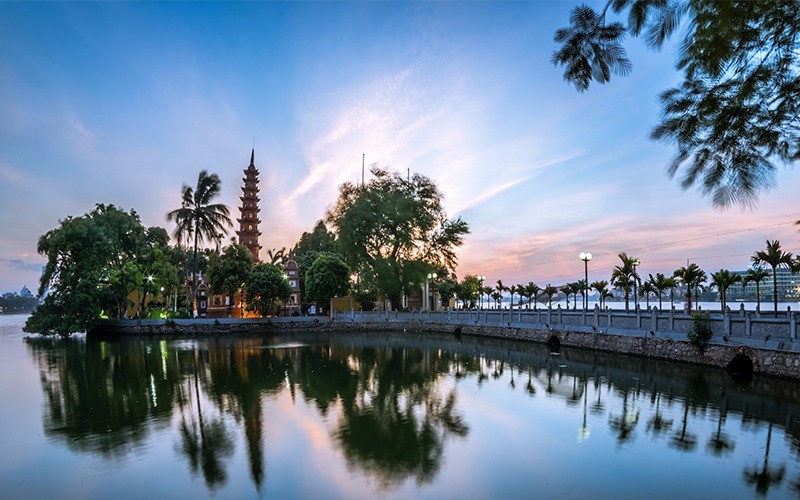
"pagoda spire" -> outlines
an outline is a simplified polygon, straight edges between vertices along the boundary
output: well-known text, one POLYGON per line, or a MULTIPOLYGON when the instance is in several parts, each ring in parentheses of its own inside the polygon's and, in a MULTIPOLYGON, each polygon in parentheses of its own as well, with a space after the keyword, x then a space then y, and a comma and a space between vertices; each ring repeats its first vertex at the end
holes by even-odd
POLYGON ((250 165, 244 171, 245 177, 241 180, 243 181, 240 210, 240 216, 237 220, 239 227, 237 234, 239 238, 239 244, 248 248, 254 261, 259 262, 259 251, 261 247, 259 243, 259 238, 261 234, 258 229, 260 221, 258 216, 260 209, 258 205, 260 201, 258 194, 259 190, 259 173, 254 163, 254 147, 251 151, 250 165))

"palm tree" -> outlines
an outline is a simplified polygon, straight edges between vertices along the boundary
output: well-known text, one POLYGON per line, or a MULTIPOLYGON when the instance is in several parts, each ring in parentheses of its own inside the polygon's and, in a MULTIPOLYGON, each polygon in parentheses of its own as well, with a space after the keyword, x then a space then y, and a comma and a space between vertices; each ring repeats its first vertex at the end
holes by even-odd
POLYGON ((716 273, 712 273, 712 282, 711 286, 716 286, 720 293, 721 309, 724 314, 726 307, 726 290, 732 285, 741 281, 741 276, 735 274, 731 274, 729 270, 726 269, 722 269, 716 273))
POLYGON ((197 261, 198 245, 201 240, 216 241, 221 233, 227 233, 227 229, 233 225, 229 215, 230 211, 225 204, 211 204, 212 200, 220 194, 221 182, 217 174, 209 174, 205 169, 198 174, 197 186, 193 188, 184 184, 181 191, 182 199, 181 207, 166 214, 166 220, 176 222, 175 237, 179 242, 193 237, 192 286, 193 299, 189 301, 192 311, 197 291, 197 261))
POLYGON ((777 267, 787 267, 792 268, 796 265, 793 261, 793 253, 782 251, 780 243, 778 240, 771 241, 767 239, 766 244, 766 250, 757 251, 751 258, 752 262, 758 265, 765 263, 772 267, 773 281, 773 290, 774 312, 775 317, 777 317, 777 304, 778 300, 777 283, 777 267))
POLYGON ((577 298, 579 293, 582 294, 585 286, 585 280, 581 279, 581 280, 567 284, 571 287, 574 299, 573 302, 573 311, 575 311, 577 307, 577 298))
POLYGON ((636 258, 630 257, 624 252, 617 255, 622 262, 622 265, 615 266, 612 272, 611 281, 614 286, 623 290, 625 294, 625 308, 627 312, 629 308, 629 295, 631 288, 639 282, 639 277, 635 268, 639 261, 636 258))
POLYGON ((286 247, 283 247, 279 249, 269 249, 267 252, 268 259, 270 263, 276 266, 281 267, 288 258, 288 256, 286 253, 286 247))
POLYGON ((500 292, 494 291, 490 294, 492 298, 493 299, 494 299, 496 306, 499 309, 501 298, 502 300, 502 295, 500 292))
POLYGON ((595 289, 599 294, 600 303, 601 309, 605 304, 605 298, 611 295, 608 289, 608 285, 609 285, 608 281, 600 280, 601 281, 596 281, 590 284, 590 288, 595 289))
POLYGON ((534 310, 538 309, 537 308, 537 297, 541 289, 537 284, 533 282, 529 282, 526 286, 526 292, 528 296, 529 300, 529 305, 532 300, 534 306, 534 310))
MULTIPOLYGON (((675 279, 671 277, 667 277, 661 273, 657 273, 655 277, 650 273, 648 280, 652 285, 655 289, 658 295, 659 303, 659 310, 663 309, 662 308, 662 297, 665 290, 674 288, 676 285, 675 279)), ((672 297, 672 294, 669 295, 672 297)))
POLYGON ((756 284, 757 306, 757 310, 760 311, 760 282, 767 278, 770 274, 761 266, 756 266, 748 269, 747 273, 742 280, 742 288, 746 287, 749 283, 753 282, 756 284))
POLYGON ((501 302, 502 300, 502 295, 504 291, 508 290, 508 286, 507 288, 503 283, 502 280, 498 279, 496 283, 497 283, 496 289, 499 294, 500 292, 501 298, 501 302))
POLYGON ((682 285, 686 286, 686 293, 688 308, 690 312, 692 308, 692 288, 701 276, 706 274, 696 264, 692 263, 689 265, 678 269, 673 273, 673 277, 678 279, 682 285))
POLYGON ((566 309, 569 310, 569 296, 572 294, 573 290, 570 284, 565 284, 559 288, 559 291, 563 293, 565 295, 566 299, 566 309))
POLYGON ((550 284, 547 284, 542 291, 548 299, 548 308, 552 309, 552 301, 554 296, 558 294, 559 291, 558 288, 550 284))
POLYGON ((659 293, 659 303, 661 298, 659 291, 655 286, 652 281, 647 280, 643 283, 640 290, 640 295, 644 296, 646 300, 646 307, 649 311, 649 303, 650 293, 659 293))

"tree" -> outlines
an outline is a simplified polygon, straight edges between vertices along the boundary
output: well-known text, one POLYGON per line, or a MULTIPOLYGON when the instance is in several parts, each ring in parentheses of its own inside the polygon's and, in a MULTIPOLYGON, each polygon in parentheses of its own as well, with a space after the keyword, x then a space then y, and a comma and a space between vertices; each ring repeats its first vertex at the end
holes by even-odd
POLYGON ((316 303, 318 308, 328 310, 332 297, 344 296, 350 288, 350 269, 345 262, 340 259, 326 255, 320 255, 314 262, 305 274, 305 285, 306 293, 311 300, 316 303))
POLYGON ((283 266, 286 260, 288 260, 288 256, 286 252, 286 248, 284 247, 278 249, 271 249, 267 250, 267 255, 269 263, 276 266, 283 266))
POLYGON ((697 264, 692 263, 688 266, 680 268, 673 272, 673 277, 677 278, 686 288, 687 306, 687 310, 691 312, 692 306, 692 286, 699 286, 705 279, 705 272, 697 266, 697 264))
POLYGON ((213 294, 226 294, 228 298, 228 314, 230 315, 234 300, 234 294, 243 288, 250 275, 253 265, 252 255, 247 247, 234 243, 224 248, 221 255, 212 254, 208 266, 207 277, 213 294))
POLYGON ((253 268, 245 286, 245 296, 247 304, 247 310, 256 312, 262 316, 267 316, 276 312, 279 302, 286 302, 291 296, 292 288, 283 272, 276 266, 266 263, 258 263, 253 268))
POLYGON ((538 295, 541 291, 541 287, 534 282, 530 282, 525 286, 526 294, 529 300, 528 306, 529 306, 532 301, 534 305, 534 310, 538 309, 537 308, 537 299, 538 295))
POLYGON ((746 274, 742 280, 742 288, 746 287, 751 282, 756 284, 757 311, 760 311, 760 282, 769 277, 769 273, 761 266, 756 266, 748 269, 746 274))
POLYGON ((360 303, 362 311, 374 311, 378 296, 377 291, 367 286, 363 283, 356 284, 351 292, 351 296, 360 303))
POLYGON ((766 2, 727 2, 712 0, 609 0, 601 14, 586 6, 574 7, 570 17, 570 27, 558 30, 554 39, 561 45, 552 58, 552 64, 565 67, 564 78, 583 93, 592 82, 607 83, 613 73, 624 77, 630 70, 631 64, 621 43, 626 34, 643 37, 651 48, 661 49, 682 24, 686 26, 677 65, 683 73, 683 83, 661 94, 662 121, 651 133, 651 139, 675 144, 678 152, 668 169, 670 178, 686 165, 681 184, 684 190, 698 184, 703 194, 711 196, 714 207, 753 203, 759 192, 773 184, 777 163, 791 164, 800 158, 800 127, 797 118, 800 107, 797 96, 800 91, 800 13, 796 0, 773 0, 766 2), (629 19, 626 26, 619 22, 606 23, 608 9, 629 19))
POLYGON ((611 281, 614 286, 624 291, 625 297, 625 308, 627 312, 629 308, 629 295, 631 291, 631 287, 634 287, 639 281, 639 277, 636 271, 636 267, 639 263, 638 259, 629 256, 624 252, 617 254, 623 264, 614 267, 611 277, 611 281))
POLYGON ((557 295, 559 291, 558 288, 550 284, 547 284, 542 291, 545 296, 547 297, 548 301, 548 308, 551 309, 552 307, 552 303, 553 297, 557 295))
POLYGON ((492 298, 495 302, 496 308, 499 309, 500 307, 500 303, 502 299, 502 294, 499 292, 495 291, 490 294, 492 298))
POLYGON ((98 204, 93 210, 80 217, 68 217, 60 221, 60 226, 47 232, 38 239, 37 252, 48 259, 41 278, 38 296, 49 290, 43 302, 26 321, 24 331, 32 333, 68 335, 72 333, 89 331, 97 325, 102 315, 121 318, 125 313, 129 294, 140 287, 143 275, 136 261, 136 243, 145 231, 135 211, 125 212, 112 205, 98 204))
POLYGON ((181 190, 182 200, 180 208, 167 213, 166 220, 176 222, 174 234, 179 243, 185 240, 193 239, 192 278, 192 298, 189 302, 192 311, 197 292, 197 262, 198 244, 203 241, 217 241, 220 234, 227 234, 227 228, 232 226, 228 207, 223 204, 216 204, 210 203, 220 194, 221 182, 217 174, 209 174, 205 169, 199 173, 195 189, 184 184, 181 190))
POLYGON ((442 196, 435 184, 427 177, 417 174, 407 180, 398 174, 374 167, 372 171, 373 177, 368 184, 360 186, 349 182, 341 185, 338 200, 326 215, 326 221, 336 229, 339 247, 347 263, 388 298, 395 309, 400 305, 403 290, 414 284, 420 284, 431 270, 443 268, 453 272, 457 261, 455 249, 463 244, 463 236, 469 233, 468 225, 460 218, 448 219, 441 205, 442 196))
POLYGON ((657 273, 655 277, 651 274, 649 274, 648 281, 653 287, 658 295, 659 305, 659 310, 662 310, 662 297, 665 290, 673 288, 676 284, 674 279, 666 277, 663 273, 657 273))
POLYGON ((336 252, 336 236, 333 232, 329 231, 323 221, 319 219, 311 232, 304 232, 293 248, 292 253, 297 257, 308 252, 336 252))
POLYGON ((752 262, 757 265, 766 264, 772 268, 773 284, 773 290, 774 312, 776 318, 777 316, 778 301, 777 282, 777 268, 782 267, 792 268, 794 266, 792 253, 783 251, 778 240, 771 241, 767 239, 766 244, 766 250, 757 251, 751 258, 752 262))
POLYGON ((599 297, 600 303, 601 308, 605 306, 605 299, 611 295, 608 289, 609 282, 604 280, 599 280, 601 281, 596 281, 590 284, 590 288, 594 289, 599 293, 599 297))
POLYGON ((734 284, 741 281, 741 276, 729 273, 731 272, 726 269, 722 269, 716 273, 712 273, 712 286, 715 286, 719 290, 721 303, 721 309, 724 313, 726 306, 726 293, 728 288, 734 284))
POLYGON ((659 302, 660 300, 660 295, 659 291, 652 282, 648 280, 642 283, 640 291, 640 295, 645 297, 646 301, 646 307, 648 311, 650 307, 649 305, 650 293, 659 293, 659 302))
POLYGON ((467 309, 474 309, 479 296, 480 284, 480 280, 474 275, 467 275, 458 285, 456 292, 457 298, 462 301, 463 307, 467 309))
POLYGON ((569 310, 569 298, 573 291, 573 290, 570 284, 565 284, 559 288, 559 291, 565 295, 566 303, 566 309, 569 310))
POLYGON ((438 288, 438 292, 443 306, 448 307, 451 299, 455 296, 455 292, 457 284, 458 283, 451 278, 447 277, 437 282, 438 288))
POLYGON ((502 296, 504 291, 510 290, 510 287, 505 286, 502 281, 502 280, 498 279, 496 283, 496 290, 501 296, 501 307, 502 305, 502 296))

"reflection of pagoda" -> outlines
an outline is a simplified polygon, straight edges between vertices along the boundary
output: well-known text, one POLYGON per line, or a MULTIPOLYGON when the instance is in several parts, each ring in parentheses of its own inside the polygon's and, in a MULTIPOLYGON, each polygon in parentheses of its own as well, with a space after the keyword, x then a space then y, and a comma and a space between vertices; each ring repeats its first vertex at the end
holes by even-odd
POLYGON ((251 153, 250 165, 244 171, 246 177, 242 179, 244 184, 242 188, 243 194, 240 198, 242 202, 240 209, 241 216, 237 220, 241 228, 236 232, 239 239, 238 243, 248 248, 255 262, 259 261, 259 251, 261 247, 259 244, 259 238, 261 234, 258 230, 259 219, 258 214, 260 210, 259 206, 258 187, 258 177, 259 173, 254 164, 254 148, 251 153))

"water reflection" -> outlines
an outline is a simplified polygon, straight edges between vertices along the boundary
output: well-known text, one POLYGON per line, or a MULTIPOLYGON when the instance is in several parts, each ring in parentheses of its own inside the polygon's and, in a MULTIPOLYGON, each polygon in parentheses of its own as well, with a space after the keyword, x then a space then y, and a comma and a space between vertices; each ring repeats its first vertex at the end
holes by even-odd
MULTIPOLYGON (((762 496, 781 487, 797 487, 783 484, 788 469, 783 459, 769 461, 774 427, 787 437, 786 447, 797 456, 800 443, 797 415, 800 391, 797 383, 755 377, 745 388, 720 371, 598 353, 564 350, 557 355, 535 345, 511 349, 508 343, 486 340, 457 342, 449 337, 392 337, 362 334, 331 337, 306 334, 301 345, 257 337, 200 339, 188 341, 150 339, 98 341, 27 339, 28 348, 37 365, 46 402, 42 416, 45 435, 77 452, 124 458, 131 450, 146 444, 152 431, 166 429, 173 436, 174 448, 192 476, 201 477, 210 493, 223 488, 229 481, 232 460, 238 445, 246 455, 252 484, 260 493, 268 482, 265 412, 278 397, 289 397, 296 412, 302 407, 317 413, 325 423, 332 448, 338 451, 348 470, 372 478, 381 490, 395 490, 408 480, 418 485, 435 483, 446 467, 447 447, 470 440, 477 400, 492 406, 499 394, 516 394, 514 411, 537 413, 530 408, 575 416, 567 439, 592 442, 597 435, 608 435, 617 448, 599 451, 607 456, 635 448, 641 433, 663 453, 704 454, 719 460, 734 460, 738 440, 766 432, 763 461, 742 467, 741 486, 762 496), (732 416, 741 421, 741 431, 726 430, 732 416), (467 393, 473 402, 463 403, 467 393)), ((523 432, 552 432, 533 424, 523 432)), ((500 446, 515 447, 513 440, 500 446)))

